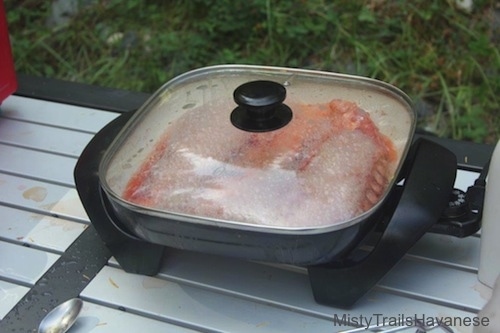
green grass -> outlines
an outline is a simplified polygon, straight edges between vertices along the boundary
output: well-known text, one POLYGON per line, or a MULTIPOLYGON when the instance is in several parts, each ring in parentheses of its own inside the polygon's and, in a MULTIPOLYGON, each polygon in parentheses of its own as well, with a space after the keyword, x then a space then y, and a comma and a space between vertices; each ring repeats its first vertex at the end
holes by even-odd
POLYGON ((492 0, 476 0, 473 12, 467 13, 457 8, 454 0, 373 0, 369 1, 337 0, 252 0, 248 1, 210 0, 172 1, 148 0, 99 0, 82 8, 68 25, 55 30, 45 25, 50 10, 48 1, 24 0, 5 0, 17 69, 20 72, 136 91, 152 92, 169 79, 188 70, 213 64, 240 63, 310 68, 368 76, 394 84, 406 92, 415 100, 432 106, 432 111, 419 117, 420 126, 441 136, 472 141, 494 143, 500 138, 500 53, 495 35, 500 33, 491 30, 489 18, 496 2, 492 0))

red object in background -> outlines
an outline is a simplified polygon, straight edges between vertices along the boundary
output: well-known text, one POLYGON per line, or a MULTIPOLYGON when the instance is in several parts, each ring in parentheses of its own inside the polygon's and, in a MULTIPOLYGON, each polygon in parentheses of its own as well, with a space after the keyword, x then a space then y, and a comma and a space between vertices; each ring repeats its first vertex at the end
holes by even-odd
POLYGON ((7 97, 15 91, 17 87, 17 83, 14 66, 9 39, 6 16, 3 0, 0 0, 0 103, 7 97))

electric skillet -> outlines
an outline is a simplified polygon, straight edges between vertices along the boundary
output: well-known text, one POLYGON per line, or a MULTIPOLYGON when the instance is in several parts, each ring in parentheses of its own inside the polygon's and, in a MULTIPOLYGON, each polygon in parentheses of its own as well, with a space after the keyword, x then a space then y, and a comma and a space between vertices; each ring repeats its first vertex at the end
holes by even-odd
POLYGON ((430 231, 465 236, 479 229, 477 216, 469 210, 457 212, 450 196, 464 197, 453 189, 457 164, 455 156, 442 146, 427 140, 414 141, 415 117, 409 98, 397 88, 382 82, 366 78, 307 70, 257 66, 225 65, 198 69, 174 78, 158 90, 139 110, 121 115, 97 133, 82 154, 75 169, 75 180, 79 195, 92 223, 125 271, 149 275, 157 274, 162 255, 169 247, 246 259, 305 266, 308 270, 315 298, 318 302, 343 307, 351 306, 387 272, 425 232, 430 231), (376 237, 375 247, 369 252, 358 250, 366 239, 376 237))

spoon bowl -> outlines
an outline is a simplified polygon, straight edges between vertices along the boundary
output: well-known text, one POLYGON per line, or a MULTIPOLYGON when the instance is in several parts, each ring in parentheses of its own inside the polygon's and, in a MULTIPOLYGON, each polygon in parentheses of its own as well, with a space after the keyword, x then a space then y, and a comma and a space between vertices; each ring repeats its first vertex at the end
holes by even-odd
POLYGON ((64 333, 73 325, 77 318, 82 308, 83 304, 82 300, 78 298, 70 299, 59 305, 52 310, 44 317, 39 326, 38 333, 64 333))

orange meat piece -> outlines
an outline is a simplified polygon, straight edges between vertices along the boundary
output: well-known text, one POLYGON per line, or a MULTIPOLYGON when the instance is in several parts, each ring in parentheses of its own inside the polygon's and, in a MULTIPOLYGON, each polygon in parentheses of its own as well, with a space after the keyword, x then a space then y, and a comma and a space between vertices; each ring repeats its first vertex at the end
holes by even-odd
POLYGON ((233 128, 227 119, 193 110, 184 115, 165 133, 147 160, 143 162, 129 182, 123 195, 124 199, 139 205, 181 214, 197 215, 201 217, 281 227, 309 227, 334 224, 351 219, 368 210, 380 201, 393 175, 398 155, 391 140, 381 133, 368 114, 354 103, 342 100, 333 100, 329 103, 310 105, 291 105, 294 115, 292 120, 285 128, 265 133, 249 133, 233 128), (194 119, 203 125, 201 130, 190 129, 194 119))

